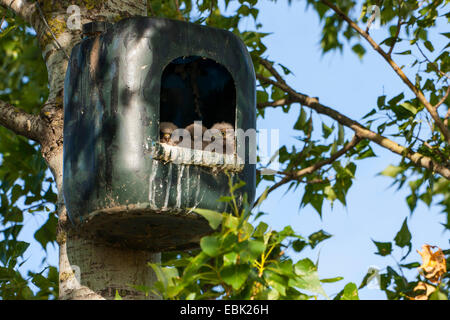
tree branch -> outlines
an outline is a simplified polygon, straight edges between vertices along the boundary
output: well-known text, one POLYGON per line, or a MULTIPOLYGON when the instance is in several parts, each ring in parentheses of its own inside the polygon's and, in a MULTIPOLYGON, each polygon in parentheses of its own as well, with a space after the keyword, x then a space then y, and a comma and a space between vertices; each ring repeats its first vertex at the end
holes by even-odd
POLYGON ((354 22, 342 11, 338 7, 331 3, 327 0, 319 0, 324 4, 331 8, 334 12, 344 20, 356 31, 364 38, 368 41, 371 46, 383 57, 402 80, 413 92, 421 103, 423 104, 432 117, 438 127, 444 136, 448 144, 450 144, 450 131, 444 124, 441 120, 436 110, 426 98, 419 88, 416 88, 412 82, 410 81, 402 70, 380 46, 363 30, 354 22))
POLYGON ((29 23, 31 23, 31 19, 33 15, 36 11, 36 4, 34 1, 20 0, 0 0, 0 6, 11 9, 13 11, 23 19, 29 23))
POLYGON ((436 109, 445 102, 449 95, 450 91, 450 86, 447 86, 447 89, 445 95, 443 97, 434 107, 436 109))
POLYGON ((285 80, 283 78, 276 70, 271 63, 268 60, 261 58, 259 60, 262 65, 274 76, 279 83, 286 84, 285 80))
POLYGON ((394 37, 395 38, 394 41, 390 47, 388 52, 387 55, 390 56, 391 56, 393 50, 397 42, 397 40, 399 36, 401 28, 402 22, 402 20, 400 16, 399 16, 398 20, 396 33, 394 37))
POLYGON ((423 56, 425 60, 433 66, 437 73, 438 73, 442 76, 448 78, 446 79, 450 79, 450 76, 445 73, 439 69, 438 65, 434 62, 433 62, 428 58, 420 47, 418 43, 416 41, 416 46, 421 54, 423 56))
POLYGON ((29 114, 5 102, 0 100, 0 125, 5 127, 10 130, 29 139, 40 142, 40 138, 42 134, 44 126, 40 117, 36 115, 29 114))
MULTIPOLYGON (((337 159, 346 153, 355 146, 362 140, 355 134, 351 141, 350 141, 342 148, 330 156, 330 158, 320 161, 310 166, 297 171, 291 172, 285 172, 286 176, 276 183, 269 188, 265 194, 266 196, 279 187, 291 181, 296 180, 300 181, 300 179, 306 175, 314 172, 326 165, 333 163, 337 159)), ((255 203, 258 203, 260 196, 255 203)), ((322 184, 323 180, 320 180, 322 184)))
POLYGON ((274 101, 269 101, 261 103, 258 103, 257 106, 258 109, 263 109, 267 107, 277 107, 292 104, 292 101, 290 101, 289 97, 285 99, 283 99, 285 98, 274 101))
POLYGON ((447 111, 444 122, 445 125, 448 126, 448 120, 450 117, 450 107, 447 111))
POLYGON ((395 153, 405 157, 417 165, 438 173, 444 177, 450 180, 450 169, 435 162, 430 158, 419 153, 410 150, 383 136, 368 129, 356 121, 345 116, 337 111, 318 102, 318 99, 299 93, 294 90, 289 86, 264 77, 264 76, 257 74, 256 76, 258 80, 274 85, 285 91, 291 96, 290 99, 312 109, 321 114, 327 115, 337 121, 341 124, 351 129, 361 138, 368 139, 389 150, 395 153))

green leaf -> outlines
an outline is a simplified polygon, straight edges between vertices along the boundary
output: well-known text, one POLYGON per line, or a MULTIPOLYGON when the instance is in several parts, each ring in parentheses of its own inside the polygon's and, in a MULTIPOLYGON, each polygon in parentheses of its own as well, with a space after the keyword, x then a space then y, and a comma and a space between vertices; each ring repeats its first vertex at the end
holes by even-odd
POLYGON ((338 139, 337 141, 339 145, 342 145, 344 142, 344 128, 339 122, 338 129, 338 139))
POLYGON ((329 185, 324 188, 324 193, 327 197, 328 200, 332 202, 337 199, 337 196, 333 189, 334 188, 330 185, 329 185))
POLYGON ((405 219, 400 230, 397 234, 394 239, 396 245, 402 248, 406 246, 411 246, 411 241, 412 237, 407 225, 407 218, 405 218, 405 219))
POLYGON ((246 185, 245 181, 241 180, 240 179, 237 183, 233 184, 231 188, 230 187, 230 192, 234 192, 234 191, 243 187, 246 185))
POLYGON ((41 227, 41 228, 36 231, 34 235, 34 238, 40 243, 44 250, 45 250, 48 243, 56 241, 56 234, 57 224, 58 220, 54 212, 50 212, 49 215, 48 220, 41 227))
POLYGON ((413 193, 407 197, 406 200, 409 208, 412 213, 416 207, 418 198, 416 197, 418 196, 414 193, 413 193))
POLYGON ((400 167, 392 166, 394 165, 390 165, 380 173, 382 175, 392 177, 394 178, 396 176, 400 173, 404 171, 404 168, 400 167))
POLYGON ((153 270, 159 282, 163 285, 164 289, 166 289, 168 284, 167 282, 167 278, 166 278, 164 273, 163 270, 159 264, 153 263, 148 263, 148 267, 149 265, 153 270))
POLYGON ((248 243, 248 249, 249 251, 252 255, 255 258, 259 257, 265 250, 266 248, 266 244, 265 246, 264 242, 256 240, 249 240, 248 243))
POLYGON ((321 217, 324 196, 320 194, 310 194, 305 192, 302 202, 306 205, 308 203, 310 203, 313 207, 319 214, 321 217))
POLYGON ((229 252, 223 256, 224 266, 227 266, 236 264, 238 256, 239 255, 235 252, 229 252))
POLYGON ((341 300, 359 300, 358 291, 356 284, 352 283, 348 283, 344 288, 343 293, 340 299, 341 300))
POLYGON ((299 277, 289 279, 289 285, 295 287, 313 292, 318 293, 328 298, 328 297, 322 287, 317 273, 317 269, 313 262, 307 258, 297 262, 294 267, 295 272, 299 277))
POLYGON ((322 126, 323 136, 325 139, 329 137, 333 130, 333 129, 329 127, 324 123, 322 123, 322 126))
POLYGON ((435 51, 434 50, 434 48, 431 42, 427 40, 427 41, 424 42, 425 47, 431 52, 435 51))
POLYGON ((230 203, 228 202, 232 201, 232 197, 228 196, 221 196, 217 201, 221 202, 225 202, 230 203))
POLYGON ((260 197, 259 196, 257 203, 253 206, 255 207, 259 207, 263 201, 267 198, 270 187, 266 187, 266 188, 260 197))
POLYGON ((400 107, 404 108, 405 109, 414 115, 416 114, 418 110, 417 109, 414 105, 408 102, 406 102, 401 104, 400 103, 400 107))
POLYGON ((372 240, 376 246, 378 250, 379 251, 375 253, 382 256, 386 256, 389 255, 392 251, 392 243, 390 242, 377 242, 373 240, 372 240))
POLYGON ((307 120, 307 115, 305 110, 303 109, 305 108, 301 108, 300 114, 297 120, 297 121, 294 126, 294 129, 299 130, 304 130, 307 120))
POLYGON ((217 229, 218 227, 221 223, 223 219, 223 215, 222 214, 212 210, 196 208, 192 210, 205 218, 209 223, 209 224, 213 230, 217 229))
POLYGON ((415 269, 419 267, 420 267, 420 263, 416 262, 412 262, 414 263, 402 264, 400 264, 400 266, 408 269, 415 269))
POLYGON ((310 246, 314 249, 316 245, 323 241, 332 237, 332 235, 323 230, 321 230, 311 234, 309 237, 310 246))
POLYGON ((13 241, 16 243, 14 243, 11 257, 14 258, 16 258, 22 256, 26 250, 27 250, 30 245, 29 243, 22 241, 13 241))
POLYGON ((369 268, 368 272, 367 272, 362 281, 359 287, 359 289, 361 289, 365 287, 369 282, 373 281, 374 277, 377 277, 379 273, 378 269, 373 268, 369 268))
POLYGON ((411 50, 405 50, 407 51, 397 52, 394 54, 401 55, 410 55, 411 54, 411 50))
POLYGON ((376 157, 376 154, 375 154, 370 146, 367 146, 367 148, 364 152, 360 153, 358 157, 355 158, 359 160, 371 157, 376 157))
POLYGON ((240 265, 228 266, 225 267, 221 270, 220 275, 221 277, 225 283, 232 286, 234 290, 238 290, 244 284, 248 277, 250 272, 250 267, 246 264, 238 264, 240 265))
POLYGON ((264 222, 260 222, 256 228, 253 234, 253 237, 257 238, 259 237, 263 237, 264 233, 267 231, 268 227, 269 226, 265 223, 264 222))
POLYGON ((271 99, 275 101, 278 100, 279 100, 285 97, 285 92, 279 88, 274 86, 272 86, 272 90, 271 99))
POLYGON ((237 230, 238 227, 240 223, 239 219, 231 215, 225 215, 223 223, 224 227, 230 229, 234 231, 237 230))
POLYGON ((297 252, 299 252, 303 250, 308 244, 307 242, 303 240, 297 239, 292 244, 293 249, 297 252))
POLYGON ((375 114, 376 114, 377 110, 376 112, 376 109, 372 109, 371 111, 362 117, 362 119, 365 119, 375 114))
POLYGON ((201 247, 203 251, 204 252, 209 256, 214 257, 220 254, 220 240, 215 236, 206 236, 201 239, 200 244, 201 247))
POLYGON ((15 274, 15 271, 12 269, 7 268, 3 267, 0 266, 0 282, 3 281, 9 281, 14 278, 15 274))
POLYGON ((429 300, 448 300, 448 299, 447 295, 438 288, 429 296, 429 300))
POLYGON ((264 91, 259 91, 258 89, 257 94, 257 102, 259 103, 263 103, 268 101, 269 95, 264 91))
POLYGON ((288 286, 288 282, 286 278, 281 275, 277 272, 273 272, 270 270, 266 270, 264 273, 264 277, 268 284, 270 286, 280 293, 281 295, 285 296, 286 294, 286 287, 288 286))
POLYGON ((386 96, 384 95, 380 96, 377 99, 377 105, 380 110, 383 106, 384 107, 386 101, 384 100, 386 100, 386 96))
POLYGON ((357 44, 352 47, 352 51, 356 53, 358 55, 359 59, 362 59, 366 51, 364 47, 360 44, 357 44))
POLYGON ((0 39, 2 39, 2 38, 7 36, 9 32, 10 32, 16 28, 18 26, 14 25, 11 25, 5 28, 6 29, 1 30, 0 35, 0 39))
POLYGON ((399 94, 388 101, 388 105, 392 107, 393 107, 397 106, 400 101, 404 98, 404 93, 401 93, 399 94))
POLYGON ((333 278, 321 279, 320 282, 325 283, 333 283, 343 280, 344 278, 340 276, 333 278))

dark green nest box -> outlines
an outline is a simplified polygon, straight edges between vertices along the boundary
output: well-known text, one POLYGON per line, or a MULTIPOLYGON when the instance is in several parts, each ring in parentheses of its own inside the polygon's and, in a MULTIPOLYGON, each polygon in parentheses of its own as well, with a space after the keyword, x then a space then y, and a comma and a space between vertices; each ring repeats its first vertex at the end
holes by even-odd
POLYGON ((81 231, 88 231, 113 245, 156 251, 191 248, 197 244, 201 236, 211 231, 207 221, 192 211, 196 207, 222 212, 230 210, 225 202, 216 201, 221 197, 229 195, 228 177, 246 182, 246 186, 236 191, 238 203, 242 204, 244 194, 248 194, 248 201, 252 203, 255 193, 255 164, 248 162, 255 145, 247 143, 244 160, 235 154, 229 155, 160 144, 160 122, 169 121, 182 128, 199 119, 208 129, 215 123, 223 121, 233 124, 236 129, 255 129, 256 122, 255 91, 255 75, 251 59, 244 45, 238 37, 227 31, 174 20, 138 17, 120 21, 102 32, 93 32, 73 48, 67 71, 64 89, 64 198, 70 219, 81 231))

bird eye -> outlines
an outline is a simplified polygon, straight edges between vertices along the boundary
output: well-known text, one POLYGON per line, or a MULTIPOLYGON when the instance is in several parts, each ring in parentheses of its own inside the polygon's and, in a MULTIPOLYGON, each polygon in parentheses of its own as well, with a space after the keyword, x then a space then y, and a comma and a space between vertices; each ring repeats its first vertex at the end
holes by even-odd
POLYGON ((225 136, 227 134, 225 133, 227 132, 223 131, 221 132, 222 136, 225 136))

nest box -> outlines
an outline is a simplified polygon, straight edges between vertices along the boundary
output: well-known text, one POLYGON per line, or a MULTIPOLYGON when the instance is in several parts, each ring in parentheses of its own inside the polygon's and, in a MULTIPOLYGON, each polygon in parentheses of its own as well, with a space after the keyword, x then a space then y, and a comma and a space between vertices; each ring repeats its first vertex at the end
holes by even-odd
POLYGON ((255 194, 255 164, 249 163, 248 158, 254 146, 247 145, 244 160, 235 154, 222 154, 160 144, 160 122, 169 121, 182 128, 199 119, 207 129, 215 123, 223 121, 233 124, 236 129, 254 129, 256 124, 255 77, 252 61, 242 41, 231 32, 185 22, 156 18, 136 17, 123 20, 107 28, 102 32, 93 32, 73 48, 67 70, 64 88, 64 162, 63 178, 65 202, 70 220, 77 226, 114 245, 157 251, 190 248, 197 244, 201 236, 211 231, 206 220, 193 212, 193 208, 204 208, 222 212, 230 210, 225 202, 217 201, 221 196, 229 196, 229 176, 233 181, 242 180, 247 184, 235 192, 240 204, 246 193, 251 204, 255 194))

